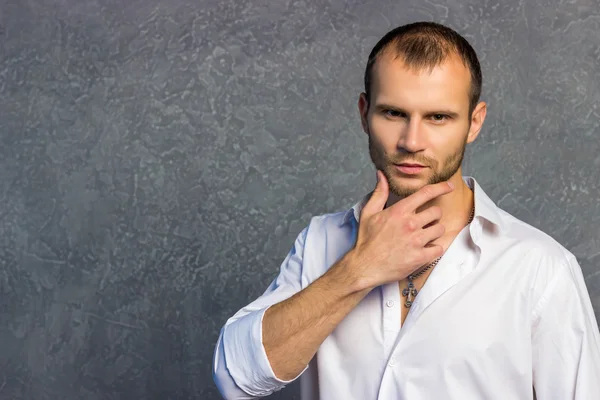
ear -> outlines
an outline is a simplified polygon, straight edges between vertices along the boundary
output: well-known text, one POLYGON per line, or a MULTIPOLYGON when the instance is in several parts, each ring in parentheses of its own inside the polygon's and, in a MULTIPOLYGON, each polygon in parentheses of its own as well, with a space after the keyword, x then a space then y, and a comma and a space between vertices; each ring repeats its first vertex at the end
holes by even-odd
POLYGON ((358 101, 358 107, 360 115, 362 127, 364 132, 368 135, 369 134, 368 125, 368 112, 369 106, 367 98, 365 93, 364 92, 360 94, 358 101))
POLYGON ((472 143, 477 137, 483 125, 486 116, 487 108, 486 103, 482 101, 477 104, 471 115, 471 122, 469 131, 467 139, 467 143, 472 143))

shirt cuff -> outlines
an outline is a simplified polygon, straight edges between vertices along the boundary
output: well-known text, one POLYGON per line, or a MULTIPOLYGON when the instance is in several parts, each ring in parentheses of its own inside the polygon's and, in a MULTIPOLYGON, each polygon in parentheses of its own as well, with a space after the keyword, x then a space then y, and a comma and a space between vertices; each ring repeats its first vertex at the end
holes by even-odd
POLYGON ((267 308, 250 313, 226 326, 223 335, 225 359, 227 367, 236 384, 245 392, 253 396, 265 396, 281 389, 298 378, 308 368, 308 364, 295 378, 288 381, 281 380, 275 376, 267 357, 262 340, 262 321, 267 308))

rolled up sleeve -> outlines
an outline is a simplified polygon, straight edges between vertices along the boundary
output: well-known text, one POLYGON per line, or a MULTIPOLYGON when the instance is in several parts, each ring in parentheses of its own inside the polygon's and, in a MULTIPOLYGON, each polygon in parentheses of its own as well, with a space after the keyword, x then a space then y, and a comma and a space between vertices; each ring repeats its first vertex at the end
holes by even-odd
POLYGON ((302 262, 308 226, 298 236, 292 248, 281 265, 279 274, 260 297, 239 311, 227 321, 221 331, 215 350, 213 362, 213 378, 222 395, 226 399, 253 399, 263 397, 283 388, 287 384, 298 378, 302 373, 290 381, 284 381, 277 378, 272 369, 265 351, 262 339, 262 320, 267 309, 271 306, 287 299, 302 289, 302 262))
POLYGON ((587 290, 581 269, 575 258, 567 257, 567 265, 557 270, 534 310, 534 323, 532 332, 533 356, 533 375, 535 392, 538 400, 556 399, 565 400, 581 400, 600 399, 600 334, 589 294, 587 290))

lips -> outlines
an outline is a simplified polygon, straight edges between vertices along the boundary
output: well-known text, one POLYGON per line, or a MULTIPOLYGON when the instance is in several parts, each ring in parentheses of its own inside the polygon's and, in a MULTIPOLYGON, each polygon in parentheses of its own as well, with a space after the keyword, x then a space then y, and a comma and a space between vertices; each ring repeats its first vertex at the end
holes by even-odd
POLYGON ((420 173, 421 171, 425 169, 425 167, 419 164, 401 163, 403 164, 399 164, 395 165, 396 169, 400 172, 406 175, 416 175, 420 173))

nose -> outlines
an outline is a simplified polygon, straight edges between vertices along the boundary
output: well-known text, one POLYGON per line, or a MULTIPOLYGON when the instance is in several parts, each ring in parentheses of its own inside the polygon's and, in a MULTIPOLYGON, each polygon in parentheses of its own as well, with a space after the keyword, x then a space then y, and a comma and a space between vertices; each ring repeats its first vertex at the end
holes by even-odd
POLYGON ((410 118, 407 124, 404 124, 398 143, 398 147, 403 150, 409 153, 415 153, 424 150, 424 146, 425 140, 421 126, 421 122, 420 118, 416 117, 417 118, 410 118))

